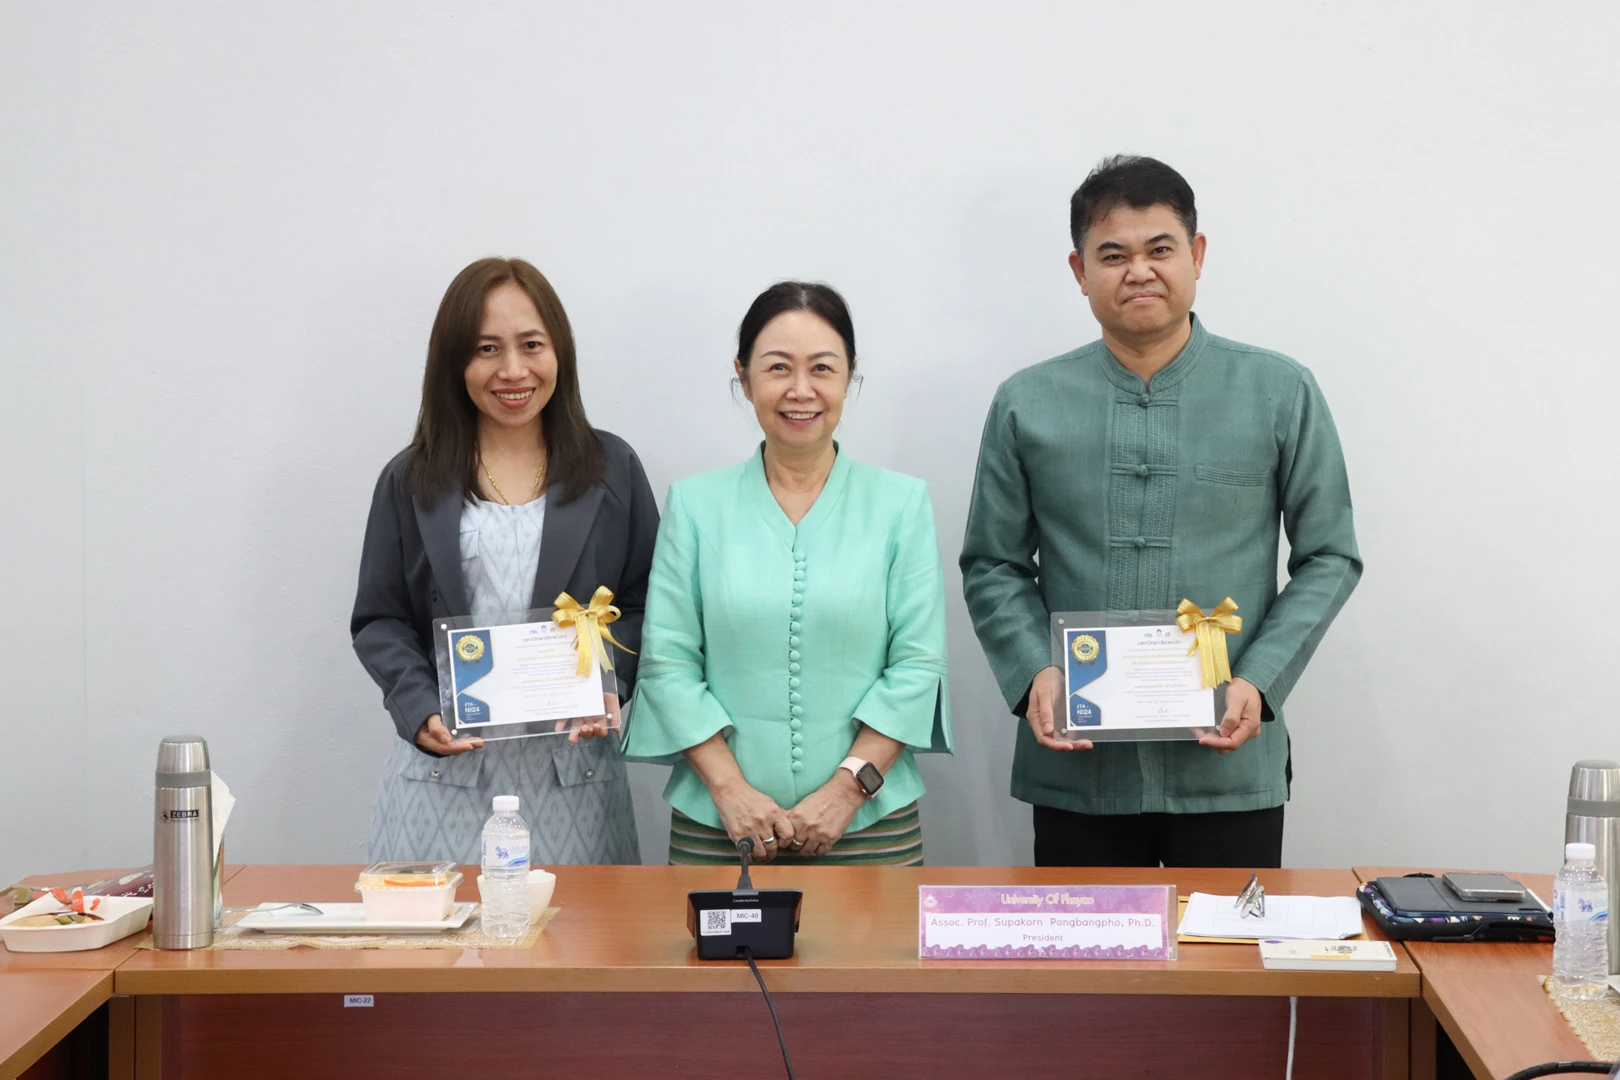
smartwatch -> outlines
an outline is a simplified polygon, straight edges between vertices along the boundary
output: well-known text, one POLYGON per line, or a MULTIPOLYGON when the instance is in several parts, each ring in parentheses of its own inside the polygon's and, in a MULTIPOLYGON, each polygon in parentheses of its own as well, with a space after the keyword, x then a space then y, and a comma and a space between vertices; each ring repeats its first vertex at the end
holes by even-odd
POLYGON ((849 771, 854 777, 867 799, 873 798, 884 784, 884 776, 873 764, 851 755, 842 762, 837 768, 849 771))

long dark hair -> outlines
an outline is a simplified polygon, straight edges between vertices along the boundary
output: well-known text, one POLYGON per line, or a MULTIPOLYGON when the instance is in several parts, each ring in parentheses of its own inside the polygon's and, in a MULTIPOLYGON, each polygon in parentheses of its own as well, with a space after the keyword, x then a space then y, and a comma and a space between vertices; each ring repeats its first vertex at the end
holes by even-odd
POLYGON ((531 298, 550 337, 558 363, 554 393, 539 414, 548 462, 548 484, 561 482, 564 502, 572 501, 603 477, 603 447, 588 421, 579 391, 574 338, 564 307, 550 283, 533 265, 521 259, 493 257, 478 260, 461 271, 446 290, 433 324, 428 349, 418 421, 405 464, 405 483, 410 493, 430 502, 457 490, 467 499, 478 499, 478 410, 466 392, 464 371, 473 358, 482 328, 486 298, 492 289, 507 283, 517 283, 531 298))

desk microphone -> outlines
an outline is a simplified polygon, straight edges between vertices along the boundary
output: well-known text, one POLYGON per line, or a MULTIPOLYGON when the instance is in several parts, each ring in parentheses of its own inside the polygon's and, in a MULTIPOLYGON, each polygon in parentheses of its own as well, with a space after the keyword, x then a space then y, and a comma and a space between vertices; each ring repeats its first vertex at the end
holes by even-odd
POLYGON ((779 1016, 754 959, 784 959, 792 957, 802 901, 801 890, 754 889, 748 869, 755 842, 747 836, 736 843, 742 869, 735 890, 695 890, 690 892, 686 926, 696 940, 698 959, 746 959, 770 1009, 789 1080, 794 1076, 779 1016))
POLYGON ((787 959, 794 955, 794 937, 799 925, 802 891, 786 889, 754 889, 749 872, 750 858, 754 845, 752 838, 744 838, 736 843, 742 870, 734 890, 695 890, 689 893, 687 926, 696 941, 698 958, 705 960, 729 960, 743 957, 746 953, 757 959, 787 959))

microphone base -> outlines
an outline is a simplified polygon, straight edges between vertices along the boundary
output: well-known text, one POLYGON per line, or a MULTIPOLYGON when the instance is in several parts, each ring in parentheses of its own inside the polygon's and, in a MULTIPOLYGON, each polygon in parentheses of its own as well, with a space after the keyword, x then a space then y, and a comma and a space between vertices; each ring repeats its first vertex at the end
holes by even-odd
POLYGON ((704 960, 731 960, 739 958, 746 947, 756 959, 784 959, 793 957, 802 901, 802 891, 785 889, 738 889, 734 890, 697 890, 689 893, 687 928, 696 941, 698 958, 704 960))

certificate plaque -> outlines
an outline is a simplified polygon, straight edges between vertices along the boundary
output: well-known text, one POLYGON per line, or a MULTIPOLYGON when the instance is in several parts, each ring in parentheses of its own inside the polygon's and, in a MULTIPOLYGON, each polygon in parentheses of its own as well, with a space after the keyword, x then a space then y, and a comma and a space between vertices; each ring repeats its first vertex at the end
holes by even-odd
POLYGON ((600 722, 605 713, 603 693, 616 691, 617 682, 611 670, 605 670, 587 642, 588 671, 579 675, 578 626, 560 626, 551 620, 552 607, 499 614, 494 617, 440 617, 433 622, 442 717, 456 738, 476 737, 488 741, 569 733, 581 722, 600 722))
POLYGON ((1051 616, 1053 662, 1064 674, 1064 702, 1054 718, 1054 736, 1060 740, 1119 741, 1193 740, 1218 732, 1225 709, 1225 687, 1204 688, 1200 656, 1193 650, 1197 634, 1178 628, 1175 611, 1167 611, 1059 612, 1051 616))

